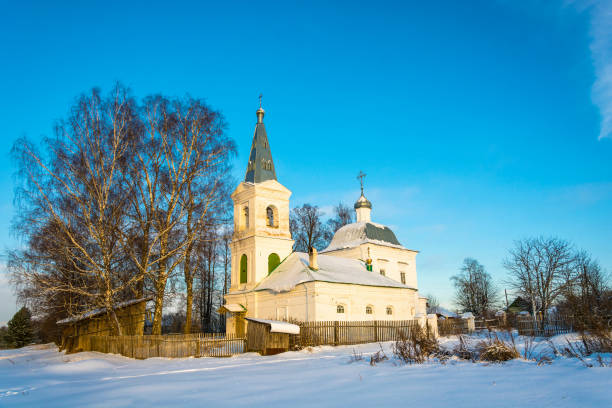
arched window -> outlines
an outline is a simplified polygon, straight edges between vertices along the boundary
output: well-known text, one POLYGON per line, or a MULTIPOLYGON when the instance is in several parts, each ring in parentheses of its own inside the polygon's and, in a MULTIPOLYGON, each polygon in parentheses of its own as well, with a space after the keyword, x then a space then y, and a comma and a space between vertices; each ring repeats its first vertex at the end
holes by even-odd
POLYGON ((373 307, 371 305, 367 305, 365 311, 367 315, 369 315, 373 314, 373 307))
POLYGON ((337 313, 339 314, 343 314, 345 313, 345 309, 343 305, 337 305, 337 313))
POLYGON ((386 314, 389 315, 393 315, 393 310, 392 306, 387 306, 386 309, 386 314))
POLYGON ((272 227, 278 227, 278 213, 277 208, 271 205, 266 208, 266 222, 267 226, 272 227))
POLYGON ((247 256, 243 254, 240 261, 240 283, 246 283, 247 281, 247 267, 248 263, 247 256))
POLYGON ((268 274, 270 274, 280 263, 280 259, 278 254, 274 253, 273 253, 269 255, 268 260, 268 274))

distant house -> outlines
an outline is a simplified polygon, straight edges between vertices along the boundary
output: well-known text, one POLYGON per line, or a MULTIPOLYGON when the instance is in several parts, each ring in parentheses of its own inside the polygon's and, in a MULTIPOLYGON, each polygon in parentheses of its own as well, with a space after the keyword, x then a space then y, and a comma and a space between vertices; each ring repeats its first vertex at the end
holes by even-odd
MULTIPOLYGON (((62 340, 60 349, 70 353, 80 351, 86 349, 83 342, 87 341, 86 337, 93 335, 101 336, 115 334, 115 327, 108 321, 106 308, 101 308, 83 314, 79 316, 64 319, 55 322, 62 327, 62 340)), ((143 298, 124 302, 117 304, 114 309, 123 335, 143 335, 146 310, 146 302, 150 300, 149 298, 143 298)))
POLYGON ((523 311, 527 311, 531 313, 532 310, 531 303, 519 296, 508 306, 509 307, 505 310, 509 313, 519 313, 523 311))

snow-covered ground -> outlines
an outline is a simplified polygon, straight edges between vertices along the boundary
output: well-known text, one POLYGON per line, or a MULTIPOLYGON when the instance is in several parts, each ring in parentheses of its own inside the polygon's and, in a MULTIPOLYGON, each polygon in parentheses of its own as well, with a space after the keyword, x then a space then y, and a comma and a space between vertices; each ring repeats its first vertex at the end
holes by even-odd
MULTIPOLYGON (((369 355, 379 350, 379 344, 339 347, 322 347, 266 357, 250 353, 229 358, 167 359, 134 360, 118 356, 90 352, 65 355, 51 345, 26 347, 21 349, 0 351, 0 407, 51 407, 196 406, 221 407, 252 406, 325 406, 357 407, 418 406, 431 408, 442 407, 607 407, 612 405, 612 368, 586 368, 579 360, 561 357, 555 358, 551 364, 539 366, 533 361, 517 360, 502 364, 489 364, 452 360, 444 364, 433 362, 420 365, 403 365, 394 359, 391 351, 392 343, 384 343, 383 347, 389 359, 373 367, 369 365, 369 355), (363 353, 364 361, 350 362, 353 350, 363 353)), ((447 348, 453 346, 457 338, 440 339, 447 348)), ((558 344, 564 344, 564 338, 553 339, 558 344)), ((541 341, 538 347, 543 351, 547 346, 541 341)))

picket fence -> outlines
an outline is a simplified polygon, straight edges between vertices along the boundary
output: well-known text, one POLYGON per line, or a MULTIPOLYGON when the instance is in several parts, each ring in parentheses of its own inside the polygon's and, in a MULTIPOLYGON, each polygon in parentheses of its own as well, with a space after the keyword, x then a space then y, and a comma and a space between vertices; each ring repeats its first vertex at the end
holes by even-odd
POLYGON ((538 315, 534 321, 533 316, 526 316, 524 317, 519 317, 516 322, 519 335, 522 335, 536 337, 551 337, 557 335, 570 333, 574 331, 573 319, 568 317, 558 316, 544 318, 538 315))
POLYGON ((411 331, 420 326, 418 320, 391 321, 379 320, 371 321, 333 321, 305 322, 297 323, 300 327, 300 335, 290 335, 290 347, 295 348, 324 345, 349 345, 374 342, 393 341, 398 340, 401 336, 408 337, 411 331))
POLYGON ((246 348, 246 338, 223 334, 198 333, 194 334, 126 336, 88 336, 84 342, 84 350, 106 353, 119 354, 130 358, 143 359, 154 357, 178 358, 183 357, 226 357, 245 352, 246 348))

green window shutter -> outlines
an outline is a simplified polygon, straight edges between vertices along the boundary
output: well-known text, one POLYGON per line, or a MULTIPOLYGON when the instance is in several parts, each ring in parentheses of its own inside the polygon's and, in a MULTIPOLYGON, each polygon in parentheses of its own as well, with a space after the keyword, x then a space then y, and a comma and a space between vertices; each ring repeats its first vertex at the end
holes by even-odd
POLYGON ((240 261, 240 283, 246 283, 247 281, 247 266, 248 262, 247 260, 247 256, 243 254, 240 261))
POLYGON ((274 253, 273 253, 269 255, 268 260, 268 274, 270 274, 280 263, 280 259, 278 254, 274 253))

